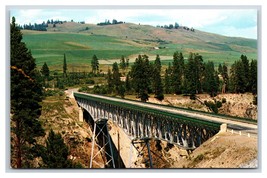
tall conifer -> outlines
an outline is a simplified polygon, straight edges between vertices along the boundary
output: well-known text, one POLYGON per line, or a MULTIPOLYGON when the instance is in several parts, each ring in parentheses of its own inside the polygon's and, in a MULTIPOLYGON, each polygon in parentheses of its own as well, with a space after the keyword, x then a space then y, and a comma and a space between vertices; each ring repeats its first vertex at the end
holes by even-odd
POLYGON ((20 30, 15 23, 15 17, 12 17, 12 22, 10 26, 11 34, 10 32, 11 37, 10 41, 11 45, 11 102, 11 123, 10 121, 11 129, 11 166, 14 168, 29 168, 33 166, 32 161, 35 156, 34 153, 34 149, 36 144, 36 138, 40 136, 44 136, 44 131, 38 119, 41 113, 41 107, 39 103, 42 98, 42 88, 41 84, 37 81, 37 74, 35 60, 32 56, 30 51, 27 48, 24 42, 22 42, 22 34, 20 30))

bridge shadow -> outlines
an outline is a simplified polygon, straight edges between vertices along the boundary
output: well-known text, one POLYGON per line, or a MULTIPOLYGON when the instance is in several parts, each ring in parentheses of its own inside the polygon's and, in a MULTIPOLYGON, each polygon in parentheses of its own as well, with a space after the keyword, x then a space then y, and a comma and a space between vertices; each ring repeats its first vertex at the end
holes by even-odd
MULTIPOLYGON (((104 148, 105 150, 109 155, 105 154, 106 155, 101 155, 103 159, 104 160, 108 159, 108 156, 111 155, 111 151, 113 154, 113 157, 115 165, 115 168, 125 168, 125 164, 123 162, 118 150, 117 149, 112 139, 111 139, 110 140, 111 144, 111 149, 113 150, 110 150, 110 148, 107 144, 104 148)), ((94 121, 92 117, 89 113, 88 111, 84 110, 83 109, 83 113, 84 121, 88 123, 92 131, 94 130, 94 121)), ((96 143, 100 146, 103 147, 107 141, 108 140, 101 139, 97 139, 96 143)), ((102 134, 99 129, 96 129, 96 134, 100 133, 98 137, 99 138, 104 138, 102 130, 102 134)), ((109 163, 109 164, 104 167, 106 168, 112 168, 112 163, 109 163)), ((105 131, 104 129, 104 133, 110 137, 111 138, 112 137, 111 136, 107 130, 105 131)))

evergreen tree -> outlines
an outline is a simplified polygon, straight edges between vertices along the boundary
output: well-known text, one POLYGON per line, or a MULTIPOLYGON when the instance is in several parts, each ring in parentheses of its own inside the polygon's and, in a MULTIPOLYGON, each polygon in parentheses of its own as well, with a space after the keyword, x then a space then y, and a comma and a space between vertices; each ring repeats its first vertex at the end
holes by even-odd
POLYGON ((175 52, 173 56, 173 62, 172 79, 172 84, 174 91, 174 93, 179 94, 183 93, 182 92, 182 81, 184 69, 184 58, 182 53, 175 52))
POLYGON ((132 67, 131 73, 132 83, 136 93, 137 93, 137 97, 141 99, 141 101, 145 102, 147 101, 149 97, 148 92, 149 94, 150 78, 150 66, 148 58, 148 56, 144 55, 139 55, 138 58, 136 58, 135 62, 132 67))
POLYGON ((164 82, 164 86, 165 92, 166 94, 170 94, 171 92, 171 76, 172 70, 170 62, 168 66, 168 67, 165 71, 164 82))
POLYGON ((64 56, 63 67, 63 74, 66 78, 67 74, 67 69, 66 56, 64 52, 64 56))
POLYGON ((124 84, 123 83, 122 81, 118 88, 118 95, 122 98, 126 97, 125 96, 126 89, 124 84))
POLYGON ((127 74, 125 82, 125 88, 126 92, 130 93, 131 91, 131 85, 130 81, 129 74, 127 74))
POLYGON ((216 95, 219 90, 220 82, 219 75, 218 71, 215 70, 214 75, 215 85, 214 90, 215 88, 216 93, 216 95))
POLYGON ((124 72, 126 68, 126 62, 124 56, 122 56, 120 60, 120 67, 122 70, 124 72))
POLYGON ((110 69, 108 69, 107 78, 108 92, 108 93, 112 93, 113 87, 113 83, 112 74, 110 69))
POLYGON ((76 167, 76 165, 72 163, 72 161, 68 159, 69 152, 68 148, 64 142, 63 138, 62 137, 59 133, 57 134, 52 130, 50 130, 48 137, 46 140, 46 146, 44 147, 39 151, 42 159, 43 163, 41 167, 46 168, 71 168, 76 167))
POLYGON ((117 62, 115 62, 114 64, 113 62, 112 74, 113 78, 112 76, 113 86, 115 86, 115 90, 117 94, 119 94, 119 90, 121 83, 119 69, 117 62))
POLYGON ((10 26, 11 34, 10 32, 11 56, 10 54, 11 60, 11 106, 10 110, 11 114, 11 166, 15 168, 28 168, 33 167, 31 163, 35 156, 34 151, 35 145, 37 145, 36 140, 39 136, 44 136, 44 131, 38 119, 41 113, 41 106, 39 103, 42 99, 42 88, 41 84, 37 81, 37 76, 35 60, 32 56, 30 51, 27 48, 24 42, 22 42, 22 34, 20 30, 15 23, 15 17, 12 17, 12 22, 10 26))
POLYGON ((161 64, 159 55, 157 55, 155 62, 153 66, 152 79, 153 79, 152 82, 154 92, 155 96, 155 98, 156 98, 161 101, 162 100, 164 99, 163 88, 162 82, 161 79, 161 64))
POLYGON ((223 65, 221 74, 223 79, 222 93, 223 93, 227 92, 228 88, 229 81, 228 70, 228 69, 225 63, 223 65))
POLYGON ((190 53, 188 60, 188 62, 185 69, 185 91, 191 95, 193 98, 195 95, 196 94, 201 93, 202 89, 202 79, 204 68, 202 56, 198 54, 194 54, 190 53))
POLYGON ((218 69, 219 74, 223 75, 222 74, 223 72, 223 68, 221 64, 219 64, 218 69))
POLYGON ((245 92, 248 92, 249 90, 249 78, 250 72, 249 59, 248 61, 247 56, 242 54, 240 58, 242 62, 243 69, 244 81, 245 92))
POLYGON ((218 76, 217 71, 215 74, 214 66, 213 62, 207 61, 209 62, 205 63, 204 79, 203 83, 203 87, 204 91, 208 92, 209 93, 211 97, 213 97, 217 95, 218 86, 218 82, 216 78, 215 78, 217 74, 217 78, 218 76))
POLYGON ((48 78, 50 74, 49 68, 48 67, 46 63, 47 62, 45 62, 41 69, 41 71, 40 71, 42 75, 46 78, 48 78))
POLYGON ((231 66, 230 71, 229 84, 229 88, 230 92, 236 92, 236 85, 237 81, 236 72, 236 68, 235 70, 237 63, 237 61, 235 61, 231 66))
POLYGON ((250 64, 250 83, 251 91, 255 96, 257 93, 257 60, 252 60, 250 64))
POLYGON ((240 59, 239 61, 235 61, 235 62, 236 63, 232 64, 230 73, 231 75, 230 80, 231 86, 231 91, 237 93, 245 93, 246 91, 246 81, 244 69, 243 63, 240 59))
POLYGON ((93 55, 91 62, 92 71, 95 75, 96 73, 97 72, 99 71, 99 63, 98 59, 96 55, 93 55))
POLYGON ((179 27, 179 25, 176 21, 174 27, 176 29, 180 28, 179 27))
POLYGON ((126 69, 128 69, 129 65, 129 58, 127 58, 126 61, 126 69))

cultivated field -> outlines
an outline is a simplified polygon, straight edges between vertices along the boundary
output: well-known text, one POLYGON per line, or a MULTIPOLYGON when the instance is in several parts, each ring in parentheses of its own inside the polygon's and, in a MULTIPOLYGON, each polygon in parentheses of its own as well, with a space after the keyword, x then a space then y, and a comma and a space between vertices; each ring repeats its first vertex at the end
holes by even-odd
POLYGON ((37 66, 41 67, 45 61, 52 70, 62 70, 63 56, 65 52, 69 70, 80 70, 85 71, 89 70, 90 62, 94 54, 99 58, 99 62, 102 66, 111 65, 115 62, 119 62, 122 55, 130 59, 130 63, 135 61, 138 54, 144 54, 148 55, 150 60, 155 60, 155 56, 159 53, 163 65, 168 65, 169 62, 172 62, 172 56, 175 51, 182 52, 186 60, 190 52, 202 54, 204 61, 213 61, 215 65, 225 62, 226 64, 230 65, 235 61, 239 59, 241 54, 245 55, 250 59, 257 59, 257 41, 251 39, 227 37, 195 30, 195 32, 189 31, 182 29, 166 29, 145 25, 138 25, 129 23, 116 25, 98 26, 90 24, 68 23, 63 23, 54 28, 49 27, 47 32, 42 32, 23 30, 23 40, 31 51, 36 60, 37 66))

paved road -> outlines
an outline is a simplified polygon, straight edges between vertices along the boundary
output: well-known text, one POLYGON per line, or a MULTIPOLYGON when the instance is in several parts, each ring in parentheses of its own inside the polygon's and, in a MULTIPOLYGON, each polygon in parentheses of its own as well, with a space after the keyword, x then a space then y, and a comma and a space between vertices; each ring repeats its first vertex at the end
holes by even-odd
POLYGON ((70 98, 74 98, 73 93, 74 92, 78 92, 78 89, 80 88, 71 88, 66 90, 65 91, 66 95, 70 97, 70 98))
POLYGON ((116 98, 109 97, 91 94, 87 94, 95 97, 97 97, 110 100, 122 102, 126 103, 133 104, 143 107, 152 108, 160 110, 164 110, 164 111, 172 113, 186 116, 196 118, 202 120, 206 120, 216 122, 222 124, 226 123, 227 124, 227 128, 230 130, 232 129, 236 131, 241 131, 247 133, 254 134, 252 135, 257 135, 257 125, 248 123, 231 120, 224 116, 223 117, 219 116, 215 116, 205 115, 205 113, 192 112, 184 110, 177 108, 171 108, 166 106, 162 106, 156 105, 150 103, 146 103, 138 102, 116 98))

